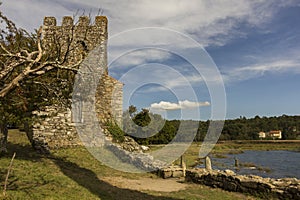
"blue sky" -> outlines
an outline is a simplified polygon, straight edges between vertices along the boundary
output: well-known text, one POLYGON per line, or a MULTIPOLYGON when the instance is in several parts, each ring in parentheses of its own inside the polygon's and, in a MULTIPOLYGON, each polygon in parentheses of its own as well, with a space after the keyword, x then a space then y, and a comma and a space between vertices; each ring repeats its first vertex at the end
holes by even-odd
POLYGON ((223 1, 195 0, 187 1, 179 0, 153 1, 143 0, 139 1, 127 0, 122 1, 106 0, 62 0, 58 1, 48 0, 3 0, 3 4, 0 9, 19 26, 31 31, 41 25, 44 16, 56 16, 59 23, 64 15, 73 15, 77 11, 95 16, 100 7, 109 20, 109 52, 110 74, 124 83, 124 107, 133 104, 140 108, 151 108, 169 118, 199 119, 203 120, 222 117, 231 118, 260 116, 300 115, 300 20, 300 0, 258 0, 248 1, 234 0, 223 1))

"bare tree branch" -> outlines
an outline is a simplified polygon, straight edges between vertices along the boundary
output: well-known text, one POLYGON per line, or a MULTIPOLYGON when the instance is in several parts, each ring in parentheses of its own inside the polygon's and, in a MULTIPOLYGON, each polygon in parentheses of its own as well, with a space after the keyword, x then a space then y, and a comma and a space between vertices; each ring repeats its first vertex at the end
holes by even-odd
POLYGON ((0 71, 0 80, 2 80, 15 69, 15 68, 20 66, 24 64, 25 62, 26 61, 19 62, 21 61, 13 61, 8 65, 6 65, 6 67, 0 71))
MULTIPOLYGON (((0 45, 1 49, 6 53, 0 55, 2 56, 6 56, 15 58, 16 60, 8 65, 5 65, 3 70, 1 70, 0 75, 0 80, 1 80, 16 68, 26 63, 26 67, 22 71, 22 72, 15 77, 8 83, 3 86, 3 88, 0 88, 0 98, 6 96, 10 91, 19 86, 20 82, 29 77, 30 76, 34 76, 36 77, 41 75, 56 68, 58 69, 69 70, 76 72, 78 67, 81 63, 83 59, 82 55, 80 59, 76 64, 70 65, 64 65, 67 59, 67 55, 70 51, 70 46, 73 39, 72 37, 68 44, 67 50, 62 61, 60 63, 58 57, 53 61, 42 61, 42 58, 45 53, 42 48, 41 39, 42 28, 40 28, 37 34, 37 43, 38 51, 34 51, 30 53, 26 50, 22 50, 18 53, 11 53, 1 42, 0 45), (26 57, 21 54, 22 53, 26 54, 26 57), (34 60, 34 56, 36 56, 34 60)), ((58 49, 62 49, 59 45, 58 49)), ((73 29, 72 34, 73 36, 73 29)))

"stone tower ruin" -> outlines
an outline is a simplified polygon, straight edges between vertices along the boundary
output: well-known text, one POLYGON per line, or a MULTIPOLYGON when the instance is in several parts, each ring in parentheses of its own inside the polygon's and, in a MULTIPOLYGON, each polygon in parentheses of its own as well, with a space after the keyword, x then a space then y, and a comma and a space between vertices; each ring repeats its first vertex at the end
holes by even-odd
MULTIPOLYGON (((107 56, 107 42, 108 38, 107 23, 107 18, 104 16, 96 16, 93 24, 88 16, 81 16, 76 24, 71 16, 63 17, 61 26, 58 26, 55 17, 45 17, 42 28, 42 43, 43 47, 46 51, 51 49, 55 45, 59 44, 61 51, 61 55, 64 55, 68 65, 72 65, 80 61, 83 50, 87 54, 95 48, 100 48, 100 66, 103 72, 99 79, 99 83, 97 88, 96 103, 95 107, 100 125, 105 126, 109 122, 113 121, 120 123, 122 119, 122 94, 123 84, 108 75, 107 56), (64 53, 68 51, 68 55, 64 53)), ((71 108, 58 105, 49 105, 39 111, 33 112, 34 116, 34 122, 31 127, 26 130, 27 134, 34 148, 39 149, 52 148, 56 148, 68 146, 81 145, 72 117, 71 108)))

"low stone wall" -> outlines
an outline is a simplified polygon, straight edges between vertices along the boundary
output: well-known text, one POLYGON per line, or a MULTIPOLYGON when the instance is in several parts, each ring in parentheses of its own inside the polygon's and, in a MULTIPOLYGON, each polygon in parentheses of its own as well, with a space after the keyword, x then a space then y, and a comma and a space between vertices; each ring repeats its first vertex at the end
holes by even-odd
POLYGON ((166 166, 166 163, 162 162, 163 161, 154 160, 153 156, 150 155, 150 154, 139 151, 130 152, 126 150, 125 151, 121 145, 122 144, 113 143, 109 143, 111 144, 106 144, 106 148, 116 155, 119 159, 125 162, 129 163, 133 165, 138 169, 139 169, 147 171, 157 171, 162 168, 166 166))
POLYGON ((165 168, 159 169, 158 174, 161 177, 165 179, 168 178, 178 178, 183 177, 185 176, 185 172, 183 168, 177 165, 173 165, 169 166, 165 168))
POLYGON ((236 192, 247 193, 267 199, 287 199, 300 200, 300 180, 293 178, 284 178, 280 179, 264 178, 258 176, 250 175, 236 175, 233 171, 229 170, 221 171, 217 170, 213 170, 209 171, 205 169, 194 169, 186 171, 186 180, 191 181, 195 183, 202 184, 213 187, 221 188, 230 191, 236 192))

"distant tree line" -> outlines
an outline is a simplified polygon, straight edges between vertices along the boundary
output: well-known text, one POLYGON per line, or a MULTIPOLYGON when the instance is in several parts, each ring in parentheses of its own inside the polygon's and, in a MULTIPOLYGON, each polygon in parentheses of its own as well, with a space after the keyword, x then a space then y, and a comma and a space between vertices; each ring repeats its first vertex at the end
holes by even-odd
MULTIPOLYGON (((256 116, 252 118, 241 117, 237 119, 226 120, 219 140, 255 140, 259 139, 258 134, 260 131, 267 132, 274 130, 282 130, 282 139, 299 139, 300 133, 300 116, 291 116, 283 115, 278 117, 262 117, 256 116)), ((178 130, 181 123, 184 122, 185 126, 185 130, 189 131, 187 124, 196 122, 192 120, 186 120, 182 121, 178 120, 167 120, 163 119, 160 115, 151 113, 148 109, 143 109, 139 113, 133 105, 129 109, 130 120, 131 120, 138 126, 134 131, 130 131, 130 127, 125 127, 127 126, 126 122, 124 125, 124 131, 132 136, 138 143, 147 145, 148 144, 166 144, 172 141, 176 134, 178 130), (150 137, 144 138, 139 134, 146 134, 142 131, 151 129, 152 133, 156 129, 146 126, 151 123, 151 118, 156 120, 160 118, 159 122, 162 121, 165 123, 161 126, 161 128, 155 133, 150 137)), ((197 133, 194 139, 195 142, 203 141, 207 133, 210 122, 209 120, 207 121, 199 121, 197 133)))
POLYGON ((300 116, 293 116, 283 115, 276 117, 277 116, 271 117, 262 117, 256 116, 253 118, 248 119, 245 117, 241 117, 238 119, 231 120, 227 120, 226 119, 222 134, 220 139, 225 140, 245 140, 258 139, 258 133, 262 131, 263 132, 268 132, 274 130, 282 130, 282 139, 297 139, 300 133, 300 116))

